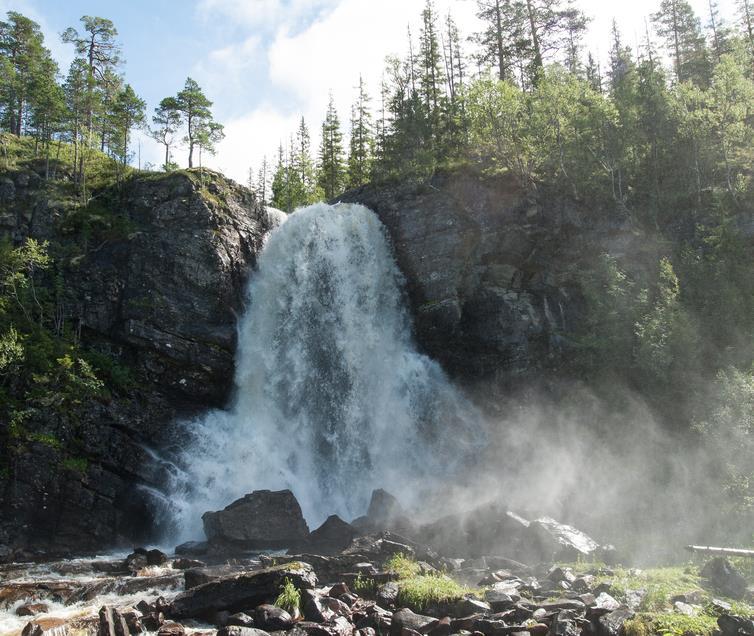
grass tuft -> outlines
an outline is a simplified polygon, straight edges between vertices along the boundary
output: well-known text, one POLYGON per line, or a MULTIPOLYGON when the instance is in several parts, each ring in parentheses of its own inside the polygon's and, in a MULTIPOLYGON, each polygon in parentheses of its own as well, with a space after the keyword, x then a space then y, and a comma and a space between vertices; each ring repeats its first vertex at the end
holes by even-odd
POLYGON ((286 577, 283 583, 280 594, 275 601, 274 605, 287 611, 293 616, 297 615, 300 611, 301 599, 300 591, 296 588, 292 582, 286 577))

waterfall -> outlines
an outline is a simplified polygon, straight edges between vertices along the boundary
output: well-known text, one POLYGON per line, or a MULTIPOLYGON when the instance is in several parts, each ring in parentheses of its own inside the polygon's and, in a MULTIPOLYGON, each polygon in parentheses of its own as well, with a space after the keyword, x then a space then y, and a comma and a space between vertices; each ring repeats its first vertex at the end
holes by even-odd
POLYGON ((312 528, 333 512, 348 520, 364 513, 372 488, 384 487, 405 499, 453 478, 482 440, 476 411, 446 379, 439 365, 415 349, 400 276, 384 228, 374 213, 362 206, 317 204, 294 212, 270 234, 248 287, 248 307, 239 325, 234 398, 228 409, 211 412, 187 424, 187 443, 182 460, 188 474, 175 498, 182 539, 201 534, 201 513, 221 508, 251 490, 291 488, 312 528))

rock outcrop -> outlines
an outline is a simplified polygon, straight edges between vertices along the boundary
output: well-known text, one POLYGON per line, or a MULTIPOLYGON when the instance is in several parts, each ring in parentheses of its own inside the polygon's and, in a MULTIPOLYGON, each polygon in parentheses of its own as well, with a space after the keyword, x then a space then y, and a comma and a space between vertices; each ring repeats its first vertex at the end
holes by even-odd
POLYGON ((419 344, 457 378, 474 382, 486 380, 504 389, 521 380, 529 380, 560 366, 568 353, 568 337, 582 316, 581 282, 578 275, 589 258, 606 251, 619 254, 629 249, 637 255, 649 248, 631 228, 615 220, 615 216, 583 211, 562 201, 545 204, 526 197, 511 177, 484 178, 471 172, 457 171, 437 174, 426 183, 369 185, 346 193, 338 200, 361 203, 374 210, 386 227, 391 238, 399 266, 404 275, 419 344))
POLYGON ((44 183, 38 174, 29 171, 9 172, 0 181, 0 234, 18 242, 28 237, 49 241, 66 286, 60 316, 79 334, 82 342, 131 372, 131 384, 102 400, 87 400, 70 413, 57 409, 37 409, 24 424, 27 430, 45 433, 14 447, 3 460, 10 470, 0 473, 0 543, 17 550, 15 557, 35 557, 35 551, 95 550, 150 538, 166 519, 161 492, 170 479, 173 466, 153 450, 180 446, 179 430, 169 422, 224 404, 233 385, 236 316, 244 309, 245 281, 272 221, 246 189, 207 170, 137 175, 118 188, 97 192, 87 208, 76 208, 70 200, 56 198, 64 186, 44 183))

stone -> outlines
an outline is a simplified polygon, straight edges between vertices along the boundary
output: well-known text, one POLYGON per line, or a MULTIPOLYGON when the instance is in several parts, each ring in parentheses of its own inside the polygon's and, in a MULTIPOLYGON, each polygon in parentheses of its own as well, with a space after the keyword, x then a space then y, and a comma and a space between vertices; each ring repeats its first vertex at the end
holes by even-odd
POLYGON ((601 592, 594 600, 589 609, 590 616, 601 616, 618 609, 620 607, 620 603, 614 598, 606 592, 601 592))
POLYGON ((184 570, 184 584, 186 591, 208 582, 228 577, 232 575, 239 574, 249 571, 250 567, 243 565, 234 565, 227 564, 223 565, 208 566, 184 570))
POLYGON ((482 613, 490 613, 492 610, 490 603, 473 598, 465 598, 458 601, 455 606, 454 609, 456 616, 467 616, 471 614, 482 613))
POLYGON ((179 570, 185 570, 195 568, 200 568, 205 567, 205 563, 199 560, 182 557, 173 560, 172 567, 179 570))
POLYGON ((205 533, 210 544, 220 544, 245 549, 287 548, 305 541, 309 535, 308 527, 304 519, 298 502, 290 490, 275 491, 261 490, 250 493, 228 505, 224 510, 213 512, 206 512, 202 517, 205 533))
POLYGON ((727 596, 734 599, 741 599, 746 595, 747 589, 747 584, 746 580, 740 572, 724 557, 715 557, 706 563, 700 573, 701 577, 705 580, 715 589, 727 596))
POLYGON ((344 521, 336 515, 332 515, 327 518, 323 524, 312 532, 302 547, 302 550, 308 552, 327 555, 339 553, 351 544, 357 532, 355 528, 350 524, 344 521))
POLYGON ((49 611, 49 607, 44 603, 29 603, 17 607, 15 612, 17 616, 27 617, 28 616, 33 616, 40 614, 46 613, 49 611))
POLYGON ((126 557, 125 562, 127 569, 134 573, 148 566, 148 556, 142 551, 135 551, 126 557))
POLYGON ((21 636, 67 636, 70 630, 66 621, 58 618, 48 618, 46 619, 35 619, 26 624, 21 633, 21 636))
POLYGON ((530 523, 528 530, 529 539, 533 548, 537 550, 544 560, 554 561, 575 560, 593 555, 601 548, 596 541, 583 532, 569 525, 560 523, 549 517, 542 517, 530 523))
POLYGON ((694 607, 688 604, 681 601, 677 601, 673 604, 676 612, 688 616, 692 616, 696 613, 694 607))
POLYGON ((634 617, 634 612, 626 608, 622 608, 613 611, 600 617, 597 624, 597 629, 599 636, 620 636, 624 623, 634 617))
POLYGON ((174 551, 176 555, 199 556, 205 556, 209 550, 209 544, 205 541, 189 541, 175 547, 174 551))
POLYGON ((217 631, 217 636, 269 636, 268 632, 259 629, 234 625, 227 625, 217 631))
POLYGON ((222 626, 235 626, 251 628, 255 627, 255 622, 253 618, 247 614, 242 612, 240 612, 230 615, 229 615, 222 626))
POLYGON ((724 636, 754 636, 754 620, 728 614, 722 614, 717 620, 720 630, 724 636))
POLYGON ((254 614, 254 626, 267 631, 284 631, 293 626, 293 619, 287 611, 271 604, 264 604, 257 607, 254 614))
POLYGON ((97 636, 130 636, 130 631, 126 620, 118 609, 108 606, 103 606, 99 611, 99 623, 97 636))
POLYGON ((168 560, 167 555, 163 552, 157 549, 147 550, 146 556, 148 565, 153 566, 157 566, 164 565, 168 560))
POLYGON ((390 609, 394 607, 398 597, 399 591, 399 587, 397 583, 389 582, 379 586, 376 596, 377 604, 386 609, 390 609))
POLYGON ((184 626, 178 623, 167 621, 160 626, 158 632, 158 636, 184 636, 186 632, 184 626))
POLYGON ((169 615, 175 618, 212 616, 217 611, 225 610, 236 612, 265 603, 272 603, 280 593, 280 589, 286 579, 299 589, 310 589, 315 587, 317 579, 310 565, 303 563, 292 563, 234 575, 208 582, 179 594, 169 606, 169 615))
POLYGON ((437 619, 427 616, 417 614, 406 607, 395 612, 392 617, 392 621, 390 631, 390 636, 402 636, 403 630, 407 629, 412 630, 418 633, 422 633, 423 628, 427 627, 428 625, 436 623, 437 619))

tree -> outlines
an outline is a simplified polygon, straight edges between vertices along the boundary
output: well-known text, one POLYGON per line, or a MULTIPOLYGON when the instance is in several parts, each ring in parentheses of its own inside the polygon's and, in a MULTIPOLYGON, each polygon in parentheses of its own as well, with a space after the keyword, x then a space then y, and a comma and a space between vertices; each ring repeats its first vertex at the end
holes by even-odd
POLYGON ((289 212, 293 211, 290 205, 290 196, 288 190, 288 184, 289 182, 288 175, 290 168, 284 149, 282 142, 280 142, 278 152, 278 161, 273 176, 271 187, 272 196, 271 205, 276 208, 289 212))
POLYGON ((80 182, 82 164, 79 160, 82 154, 81 147, 81 141, 85 124, 87 101, 86 95, 88 70, 85 61, 80 58, 75 58, 72 62, 64 84, 64 92, 67 109, 70 115, 69 124, 69 134, 74 147, 74 178, 76 182, 80 182))
POLYGON ((516 49, 516 43, 522 41, 523 23, 519 5, 509 0, 477 0, 477 16, 484 26, 484 30, 476 34, 472 38, 480 47, 479 61, 483 64, 488 64, 493 66, 499 80, 513 79, 512 67, 516 49))
POLYGON ((7 15, 7 20, 0 23, 0 56, 3 60, 2 79, 0 83, 0 104, 4 125, 10 132, 19 136, 23 133, 23 124, 31 100, 50 85, 56 83, 57 66, 53 60, 49 51, 43 46, 44 39, 38 24, 18 12, 10 11, 7 15))
POLYGON ((737 0, 740 21, 743 28, 745 41, 746 41, 752 66, 754 66, 754 5, 751 0, 737 0))
POLYGON ((213 121, 210 109, 212 102, 204 94, 198 83, 189 77, 186 81, 184 87, 175 98, 178 112, 182 114, 182 119, 186 126, 186 135, 183 140, 189 146, 188 167, 193 168, 193 153, 201 138, 206 140, 206 132, 213 121))
POLYGON ((75 28, 69 27, 62 35, 63 42, 73 44, 77 54, 85 60, 88 72, 86 93, 87 97, 85 111, 89 142, 91 145, 93 126, 94 112, 97 106, 95 98, 95 90, 99 82, 104 82, 107 71, 116 68, 120 63, 120 47, 116 40, 117 30, 112 22, 108 19, 84 15, 81 19, 85 31, 81 35, 75 28))
POLYGON ((424 106, 427 125, 427 132, 429 139, 437 143, 439 139, 440 119, 440 111, 444 79, 441 64, 441 54, 437 26, 436 14, 432 0, 427 0, 422 15, 422 28, 420 34, 419 64, 420 68, 419 89, 419 94, 424 106))
POLYGON ((323 190, 325 198, 329 200, 342 192, 345 184, 345 162, 342 142, 343 136, 340 128, 340 124, 332 95, 331 94, 325 120, 322 125, 322 137, 319 155, 318 186, 323 190))
POLYGON ((298 206, 312 203, 317 199, 316 187, 317 187, 315 166, 311 153, 311 140, 308 126, 302 116, 295 138, 291 140, 290 161, 290 168, 288 172, 288 188, 290 198, 291 210, 298 206))
POLYGON ((362 77, 360 75, 357 99, 352 108, 348 164, 348 186, 354 188, 364 184, 370 179, 374 148, 374 141, 371 114, 369 108, 370 99, 362 77))
POLYGON ((130 134, 132 129, 143 125, 145 121, 145 114, 146 106, 145 101, 138 97, 130 84, 126 84, 122 91, 118 95, 114 107, 114 115, 115 129, 119 133, 120 145, 119 144, 121 162, 124 166, 128 163, 130 134))
POLYGON ((197 128, 196 133, 195 142, 199 150, 200 168, 202 165, 202 154, 204 150, 213 156, 216 152, 216 146, 225 136, 223 125, 211 120, 205 120, 200 127, 197 128))
POLYGON ((166 172, 170 170, 172 165, 170 150, 174 143, 175 139, 175 135, 179 130, 182 124, 182 118, 177 99, 173 97, 167 97, 162 99, 159 105, 155 108, 155 112, 152 118, 153 127, 150 131, 150 136, 161 144, 165 146, 165 159, 163 168, 166 172))
POLYGON ((262 163, 257 174, 257 178, 255 190, 256 190, 258 202, 263 207, 268 205, 269 189, 269 174, 268 163, 266 155, 263 158, 262 163))
POLYGON ((691 81, 701 86, 707 86, 709 79, 709 64, 708 53, 705 40, 701 30, 700 22, 687 0, 662 0, 659 11, 651 16, 658 34, 665 42, 665 46, 672 58, 675 77, 678 82, 691 81))

